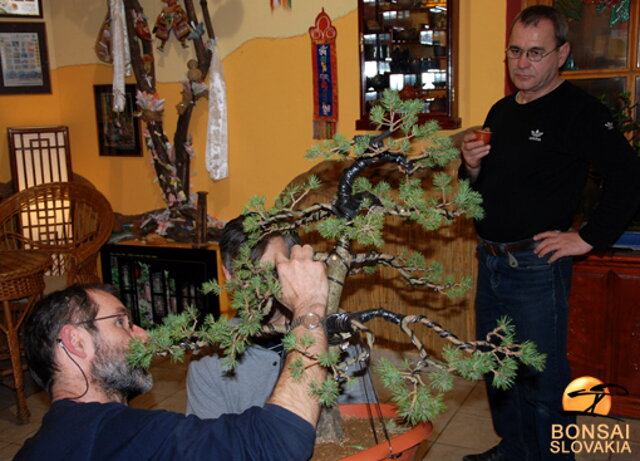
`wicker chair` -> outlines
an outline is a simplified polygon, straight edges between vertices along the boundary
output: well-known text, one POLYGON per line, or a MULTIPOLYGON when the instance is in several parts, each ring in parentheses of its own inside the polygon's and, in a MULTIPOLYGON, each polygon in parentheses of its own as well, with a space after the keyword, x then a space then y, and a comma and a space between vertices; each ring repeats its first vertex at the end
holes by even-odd
POLYGON ((66 284, 98 282, 97 267, 97 258, 100 247, 108 240, 113 227, 114 215, 108 200, 95 188, 78 182, 57 182, 35 186, 19 192, 0 203, 0 249, 36 249, 50 254, 53 262, 50 274, 56 276, 66 275, 66 284))

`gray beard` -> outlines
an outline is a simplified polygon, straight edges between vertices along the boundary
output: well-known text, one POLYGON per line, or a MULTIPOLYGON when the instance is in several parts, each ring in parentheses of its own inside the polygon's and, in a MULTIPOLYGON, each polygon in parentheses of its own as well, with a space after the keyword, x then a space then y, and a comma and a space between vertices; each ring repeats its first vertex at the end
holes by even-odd
POLYGON ((126 359, 126 349, 120 350, 105 345, 100 338, 96 343, 96 349, 95 358, 91 367, 91 374, 93 381, 99 385, 103 390, 108 395, 126 403, 131 399, 150 390, 153 384, 153 379, 151 374, 146 369, 140 368, 131 368, 126 359))

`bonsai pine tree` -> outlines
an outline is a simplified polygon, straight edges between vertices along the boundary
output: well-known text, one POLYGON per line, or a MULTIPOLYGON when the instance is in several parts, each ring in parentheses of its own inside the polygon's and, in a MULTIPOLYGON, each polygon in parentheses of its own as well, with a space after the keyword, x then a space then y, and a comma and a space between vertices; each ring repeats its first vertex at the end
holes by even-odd
MULTIPOLYGON (((495 386, 506 389, 512 384, 520 363, 541 370, 545 359, 531 342, 516 344, 514 328, 507 319, 501 319, 487 337, 477 341, 463 341, 425 315, 403 315, 393 312, 393 306, 339 314, 341 293, 348 277, 361 271, 372 273, 380 266, 392 267, 411 288, 432 290, 454 298, 472 287, 470 279, 456 280, 446 274, 440 263, 428 261, 418 253, 388 254, 382 252, 385 221, 394 215, 418 223, 427 231, 435 231, 461 217, 482 218, 481 198, 464 179, 456 184, 443 168, 459 156, 450 139, 438 135, 439 127, 436 122, 417 123, 422 101, 403 101, 396 92, 386 91, 381 101, 371 112, 371 120, 384 131, 380 134, 359 136, 351 141, 339 135, 310 149, 307 157, 344 160, 345 166, 333 201, 305 207, 298 206, 307 193, 321 185, 313 175, 305 184, 286 188, 269 209, 262 197, 254 197, 246 207, 244 225, 249 239, 234 267, 234 278, 224 288, 233 292, 232 306, 242 321, 230 325, 224 317, 216 320, 210 316, 200 323, 194 309, 167 318, 164 324, 151 332, 149 342, 132 344, 130 358, 135 364, 149 365, 152 354, 167 353, 179 360, 187 348, 195 349, 205 344, 218 344, 225 352, 224 365, 231 369, 254 336, 283 332, 285 348, 306 354, 310 338, 298 341, 283 327, 262 326, 262 322, 280 288, 273 266, 252 263, 248 251, 257 242, 276 232, 316 231, 333 245, 330 252, 316 254, 316 259, 326 262, 330 289, 326 326, 332 342, 341 343, 361 337, 369 351, 376 339, 365 323, 375 317, 396 323, 416 349, 418 360, 397 365, 382 359, 376 369, 398 408, 398 414, 412 424, 433 419, 444 410, 443 393, 453 388, 453 373, 472 380, 490 372, 495 386), (397 191, 384 181, 375 184, 359 175, 368 168, 385 163, 394 165, 405 177, 397 191), (429 354, 416 333, 417 328, 426 328, 448 341, 439 360, 429 354), (432 171, 431 184, 424 184, 412 176, 424 168, 432 171), (352 251, 356 244, 366 251, 352 251)), ((331 371, 326 381, 313 384, 311 390, 325 407, 333 405, 340 391, 340 384, 348 380, 338 347, 313 358, 331 371)), ((292 362, 293 375, 304 373, 301 362, 292 362)), ((205 289, 219 292, 223 288, 212 280, 205 289)), ((366 352, 355 360, 367 361, 366 352)))

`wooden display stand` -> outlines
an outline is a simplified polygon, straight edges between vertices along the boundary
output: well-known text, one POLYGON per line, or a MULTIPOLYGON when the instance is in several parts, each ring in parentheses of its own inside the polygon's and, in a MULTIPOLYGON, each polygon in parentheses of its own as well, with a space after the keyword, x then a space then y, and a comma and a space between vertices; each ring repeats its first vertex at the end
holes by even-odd
POLYGON ((574 264, 573 285, 571 289, 568 346, 568 356, 571 363, 573 378, 584 376, 592 376, 608 384, 615 384, 625 387, 630 394, 626 396, 613 395, 611 414, 639 418, 640 414, 640 251, 620 250, 608 250, 593 253, 584 258, 576 259, 574 264))

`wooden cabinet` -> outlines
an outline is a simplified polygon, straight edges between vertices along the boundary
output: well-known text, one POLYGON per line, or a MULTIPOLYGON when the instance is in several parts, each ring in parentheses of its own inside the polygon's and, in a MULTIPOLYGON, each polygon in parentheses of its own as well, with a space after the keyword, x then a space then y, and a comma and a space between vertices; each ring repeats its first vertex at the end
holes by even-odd
POLYGON ((584 258, 577 259, 575 263, 570 301, 568 356, 571 363, 573 377, 592 376, 606 383, 617 384, 626 388, 629 392, 629 396, 614 396, 611 414, 640 418, 640 251, 620 250, 608 250, 600 252, 595 252, 584 258))
POLYGON ((355 126, 359 129, 372 129, 368 116, 370 109, 380 98, 385 89, 399 90, 402 99, 420 99, 423 104, 420 122, 435 118, 444 129, 460 127, 455 99, 455 49, 457 45, 454 27, 454 0, 359 0, 361 87, 361 115, 355 126))

